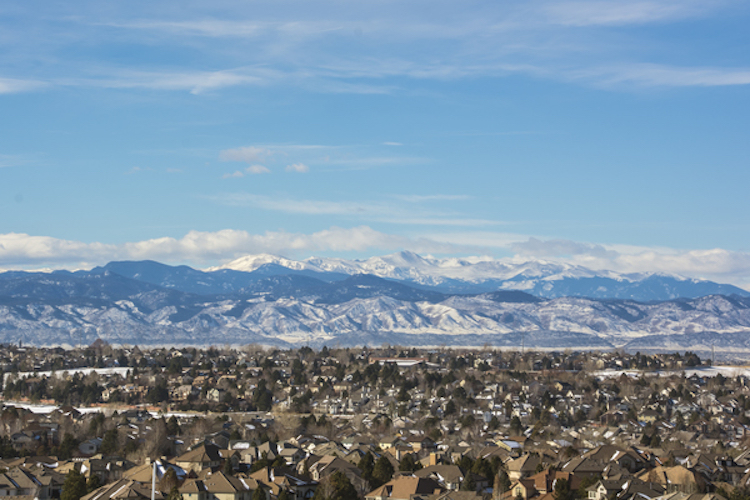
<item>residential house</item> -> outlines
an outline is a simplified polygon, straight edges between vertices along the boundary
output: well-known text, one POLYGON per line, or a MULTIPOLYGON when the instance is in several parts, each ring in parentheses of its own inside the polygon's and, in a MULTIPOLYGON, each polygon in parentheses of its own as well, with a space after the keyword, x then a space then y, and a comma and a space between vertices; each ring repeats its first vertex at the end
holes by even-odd
POLYGON ((414 476, 400 476, 365 495, 365 500, 412 500, 415 495, 430 495, 444 491, 440 484, 430 478, 421 478, 414 476))
POLYGON ((217 446, 210 444, 204 444, 196 448, 183 454, 175 459, 175 464, 186 471, 193 471, 197 473, 204 469, 211 468, 211 469, 219 467, 222 463, 222 459, 217 446))
POLYGON ((440 464, 427 466, 413 473, 415 476, 423 478, 432 478, 448 490, 459 490, 460 486, 464 479, 464 472, 456 465, 447 465, 440 464))
POLYGON ((312 498, 318 485, 318 482, 302 474, 297 473, 289 468, 283 467, 271 468, 273 467, 266 467, 250 475, 250 478, 267 487, 272 495, 277 496, 284 490, 295 500, 308 500, 312 498))
POLYGON ((251 500, 255 489, 258 487, 257 483, 249 481, 238 477, 225 475, 223 472, 209 473, 202 479, 194 478, 188 479, 179 489, 180 493, 183 497, 183 500, 251 500))
POLYGON ((513 481, 517 481, 536 473, 538 467, 541 463, 540 457, 536 454, 526 454, 518 458, 510 461, 506 463, 509 478, 513 481))
MULTIPOLYGON (((138 482, 131 479, 122 479, 115 482, 105 485, 82 497, 81 500, 150 500, 152 497, 151 484, 138 482)), ((157 490, 154 496, 155 500, 164 500, 164 496, 161 492, 157 490)))

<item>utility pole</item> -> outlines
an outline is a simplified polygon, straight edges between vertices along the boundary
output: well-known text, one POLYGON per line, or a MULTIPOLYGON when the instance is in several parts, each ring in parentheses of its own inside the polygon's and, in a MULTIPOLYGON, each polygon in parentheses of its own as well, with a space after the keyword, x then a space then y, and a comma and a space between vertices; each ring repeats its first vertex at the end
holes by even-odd
POLYGON ((156 473, 156 461, 154 460, 152 464, 152 483, 151 496, 151 500, 155 500, 155 493, 156 473))

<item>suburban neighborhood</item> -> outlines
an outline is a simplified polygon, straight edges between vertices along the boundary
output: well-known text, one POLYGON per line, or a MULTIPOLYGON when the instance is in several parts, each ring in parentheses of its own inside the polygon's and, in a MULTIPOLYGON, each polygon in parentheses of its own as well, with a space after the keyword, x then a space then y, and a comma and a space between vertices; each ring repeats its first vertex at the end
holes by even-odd
POLYGON ((0 352, 3 386, 0 438, 0 496, 68 500, 99 500, 129 498, 184 500, 360 499, 671 500, 744 500, 750 497, 750 380, 743 370, 714 367, 694 353, 649 354, 616 352, 530 352, 483 349, 417 349, 404 347, 265 349, 261 347, 196 349, 117 347, 98 341, 88 347, 69 350, 5 345, 0 352))

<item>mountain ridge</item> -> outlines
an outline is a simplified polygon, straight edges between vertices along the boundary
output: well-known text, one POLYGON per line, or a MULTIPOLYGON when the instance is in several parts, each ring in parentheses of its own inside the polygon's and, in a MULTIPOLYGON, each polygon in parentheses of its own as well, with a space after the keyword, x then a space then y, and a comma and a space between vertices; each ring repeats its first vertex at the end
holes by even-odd
POLYGON ((246 256, 223 265, 207 269, 208 272, 230 269, 252 273, 264 265, 287 267, 290 271, 324 273, 333 272, 339 275, 370 274, 383 278, 401 281, 411 286, 428 287, 447 293, 481 293, 499 289, 522 290, 540 297, 551 298, 567 296, 584 296, 592 298, 617 298, 641 300, 666 300, 682 297, 692 298, 713 294, 750 296, 750 292, 732 285, 660 273, 618 273, 611 271, 595 271, 584 267, 541 260, 518 262, 507 262, 484 257, 439 259, 432 257, 423 257, 415 253, 405 251, 383 256, 360 260, 332 259, 313 257, 298 262, 274 255, 246 256))
POLYGON ((750 297, 715 295, 659 301, 636 301, 631 299, 567 297, 553 298, 538 297, 521 290, 494 289, 480 293, 452 293, 368 274, 330 276, 311 269, 280 270, 268 261, 249 273, 234 270, 200 271, 182 266, 169 266, 153 262, 118 262, 87 271, 48 273, 0 273, 0 341, 49 345, 91 343, 98 337, 113 343, 160 345, 262 344, 283 347, 300 346, 383 344, 514 347, 596 349, 639 347, 645 349, 669 348, 696 349, 711 339, 711 346, 750 353, 750 297))

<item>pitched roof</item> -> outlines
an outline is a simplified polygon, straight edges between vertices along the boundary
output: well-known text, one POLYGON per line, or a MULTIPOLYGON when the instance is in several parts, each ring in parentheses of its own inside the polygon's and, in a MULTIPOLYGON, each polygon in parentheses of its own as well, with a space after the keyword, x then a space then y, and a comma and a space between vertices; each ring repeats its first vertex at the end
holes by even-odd
POLYGON ((204 444, 196 448, 183 454, 175 459, 175 462, 192 462, 199 463, 217 461, 222 461, 221 457, 219 453, 219 449, 216 445, 208 444, 204 444))
POLYGON ((207 491, 213 494, 231 493, 232 494, 243 491, 249 491, 250 487, 247 483, 236 477, 227 475, 222 472, 217 472, 206 477, 203 481, 203 483, 207 491))
MULTIPOLYGON (((142 483, 128 479, 123 479, 101 487, 82 497, 81 500, 133 499, 151 499, 151 485, 146 483, 142 483)), ((161 492, 155 491, 155 498, 161 500, 164 498, 161 492)))
POLYGON ((570 473, 549 469, 530 476, 528 479, 534 482, 535 489, 540 492, 550 492, 554 490, 554 483, 558 480, 567 480, 572 490, 577 490, 581 482, 580 478, 570 473))
POLYGON ((443 483, 447 481, 448 482, 453 483, 462 481, 464 477, 463 471, 457 465, 450 465, 438 464, 429 466, 414 472, 414 475, 418 477, 432 477, 443 483))
POLYGON ((481 494, 473 491, 449 491, 431 495, 425 498, 428 500, 480 500, 484 498, 481 494))
POLYGON ((696 485, 699 489, 704 485, 704 481, 701 475, 694 472, 682 466, 669 467, 659 466, 649 471, 645 471, 636 477, 643 481, 654 482, 665 485, 672 484, 679 484, 684 486, 691 485, 696 485))
POLYGON ((541 461, 537 454, 527 454, 506 463, 507 471, 531 472, 535 471, 537 467, 541 461))
POLYGON ((369 497, 385 497, 397 500, 410 500, 411 496, 417 494, 433 494, 444 490, 435 480, 428 478, 421 478, 414 476, 401 476, 391 481, 364 496, 369 497))

